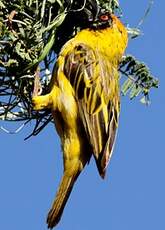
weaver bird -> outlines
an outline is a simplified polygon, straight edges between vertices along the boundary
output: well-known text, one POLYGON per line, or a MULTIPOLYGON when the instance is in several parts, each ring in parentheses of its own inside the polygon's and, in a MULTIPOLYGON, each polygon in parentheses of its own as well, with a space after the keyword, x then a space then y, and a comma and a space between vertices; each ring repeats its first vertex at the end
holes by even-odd
POLYGON ((46 95, 33 97, 34 110, 51 109, 54 120, 55 126, 60 137, 63 152, 64 172, 61 182, 51 209, 48 214, 47 220, 48 228, 52 228, 58 224, 74 184, 80 173, 93 155, 100 175, 104 178, 107 166, 112 154, 113 147, 117 128, 120 109, 120 98, 119 79, 118 66, 127 45, 127 32, 125 27, 116 16, 107 12, 100 11, 92 22, 91 19, 88 28, 80 30, 77 34, 62 47, 56 62, 50 84, 50 92, 46 95))

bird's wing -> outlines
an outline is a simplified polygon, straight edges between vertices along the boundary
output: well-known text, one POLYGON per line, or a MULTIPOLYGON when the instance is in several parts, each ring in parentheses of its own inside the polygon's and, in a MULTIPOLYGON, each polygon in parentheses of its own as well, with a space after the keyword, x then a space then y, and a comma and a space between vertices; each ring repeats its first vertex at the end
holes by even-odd
POLYGON ((104 57, 98 50, 94 50, 88 46, 84 44, 77 44, 71 51, 66 54, 64 62, 63 70, 65 75, 70 82, 74 90, 76 99, 78 103, 80 117, 82 121, 90 144, 91 144, 98 169, 101 176, 104 177, 106 168, 110 159, 112 152, 116 131, 118 124, 118 117, 120 108, 118 78, 117 67, 110 62, 107 57, 104 57))

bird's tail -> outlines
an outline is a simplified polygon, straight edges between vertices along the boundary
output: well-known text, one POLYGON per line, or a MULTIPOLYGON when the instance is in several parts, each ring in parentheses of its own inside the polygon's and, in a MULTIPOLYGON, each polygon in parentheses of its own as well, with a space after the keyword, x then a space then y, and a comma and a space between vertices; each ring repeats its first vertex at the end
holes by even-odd
POLYGON ((80 171, 77 172, 73 174, 75 175, 69 176, 65 173, 64 174, 60 185, 58 191, 56 195, 56 197, 51 209, 48 214, 47 220, 48 228, 52 229, 52 228, 56 226, 60 220, 64 209, 67 201, 72 190, 74 184, 76 180, 80 173, 80 171))

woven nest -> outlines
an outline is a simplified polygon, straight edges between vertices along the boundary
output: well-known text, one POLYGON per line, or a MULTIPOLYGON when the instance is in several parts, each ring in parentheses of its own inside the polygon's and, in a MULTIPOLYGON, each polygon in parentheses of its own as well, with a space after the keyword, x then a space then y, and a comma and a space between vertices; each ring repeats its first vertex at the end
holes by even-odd
MULTIPOLYGON (((25 124, 32 120, 35 120, 35 125, 33 131, 29 136, 38 134, 52 119, 50 111, 45 111, 37 112, 33 110, 31 101, 32 95, 44 94, 48 91, 48 87, 51 76, 51 73, 56 57, 64 43, 68 40, 82 27, 85 22, 83 9, 92 11, 93 8, 102 7, 106 8, 111 11, 121 13, 117 0, 108 1, 84 0, 71 1, 67 0, 45 0, 41 1, 35 0, 14 0, 12 1, 0 0, 0 119, 8 121, 23 121, 25 124)), ((148 95, 150 88, 158 86, 158 81, 152 77, 148 69, 145 64, 139 62, 131 56, 125 56, 122 61, 119 69, 123 76, 126 76, 125 81, 121 88, 124 95, 129 92, 131 99, 142 93, 145 97, 145 102, 148 101, 148 95)), ((127 28, 132 37, 139 35, 139 30, 127 28)))

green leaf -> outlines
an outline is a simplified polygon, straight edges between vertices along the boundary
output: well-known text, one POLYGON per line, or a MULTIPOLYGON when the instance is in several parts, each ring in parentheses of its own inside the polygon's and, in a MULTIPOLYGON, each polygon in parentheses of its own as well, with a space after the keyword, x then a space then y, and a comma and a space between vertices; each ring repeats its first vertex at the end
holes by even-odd
POLYGON ((126 95, 127 93, 133 85, 133 83, 131 79, 127 79, 122 86, 121 91, 123 95, 126 95))
POLYGON ((0 9, 5 8, 5 6, 3 2, 1 0, 0 2, 0 9))
POLYGON ((144 96, 140 99, 140 102, 145 105, 150 105, 151 102, 150 101, 148 97, 144 96))
POLYGON ((131 89, 130 96, 129 94, 130 99, 134 99, 133 98, 138 96, 142 91, 142 88, 141 87, 134 84, 132 88, 131 89))
MULTIPOLYGON (((157 79, 151 75, 151 73, 148 67, 142 62, 138 61, 135 57, 128 55, 124 57, 123 57, 122 61, 121 61, 119 70, 121 73, 123 77, 124 75, 127 79, 124 83, 121 88, 123 95, 125 95, 129 92, 130 92, 129 96, 131 100, 132 99, 136 97, 141 93, 145 97, 145 104, 150 104, 149 103, 149 93, 152 87, 153 88, 157 88, 158 86, 158 79, 157 79)), ((142 99, 142 103, 144 100, 144 99, 142 99)))
POLYGON ((64 20, 66 16, 66 12, 65 11, 63 12, 56 17, 51 23, 50 25, 42 30, 42 34, 43 33, 46 31, 48 32, 49 30, 54 29, 61 25, 64 20))

